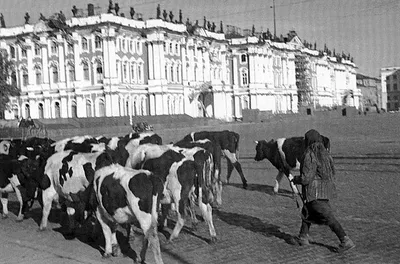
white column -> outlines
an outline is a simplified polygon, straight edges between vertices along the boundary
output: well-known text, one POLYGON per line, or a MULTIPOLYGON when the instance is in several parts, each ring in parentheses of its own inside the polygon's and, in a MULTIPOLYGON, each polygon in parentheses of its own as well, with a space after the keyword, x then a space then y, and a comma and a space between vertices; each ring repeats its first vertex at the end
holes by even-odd
POLYGON ((238 74, 239 76, 238 67, 238 60, 236 56, 234 56, 233 59, 233 82, 234 82, 233 84, 237 86, 239 85, 239 78, 238 74))
POLYGON ((59 67, 60 82, 65 83, 65 79, 66 73, 65 66, 64 47, 64 40, 63 40, 61 35, 58 35, 57 38, 58 51, 59 67))
POLYGON ((154 79, 154 62, 155 64, 154 57, 154 52, 153 43, 149 43, 148 46, 148 58, 149 75, 149 79, 154 79))
POLYGON ((48 46, 47 41, 45 37, 41 37, 40 39, 42 44, 41 45, 42 66, 43 79, 43 83, 45 84, 49 84, 49 78, 48 53, 48 46))

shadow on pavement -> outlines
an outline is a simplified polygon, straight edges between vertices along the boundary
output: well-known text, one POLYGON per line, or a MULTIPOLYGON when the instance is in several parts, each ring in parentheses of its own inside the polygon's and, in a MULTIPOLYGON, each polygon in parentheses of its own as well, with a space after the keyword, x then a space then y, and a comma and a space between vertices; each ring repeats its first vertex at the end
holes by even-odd
POLYGON ((215 214, 223 221, 230 225, 238 226, 239 227, 244 228, 253 232, 261 234, 268 237, 276 237, 283 240, 288 244, 293 245, 297 245, 294 237, 290 234, 280 231, 280 227, 276 225, 268 223, 262 221, 258 218, 246 215, 215 210, 215 214))
MULTIPOLYGON (((293 193, 290 191, 284 189, 280 189, 278 193, 279 194, 275 194, 273 188, 274 187, 269 185, 255 184, 248 184, 247 188, 245 189, 248 191, 256 191, 268 194, 272 196, 277 195, 293 198, 293 193)), ((242 184, 232 183, 228 183, 230 184, 224 184, 226 185, 233 186, 237 188, 243 189, 242 184)))

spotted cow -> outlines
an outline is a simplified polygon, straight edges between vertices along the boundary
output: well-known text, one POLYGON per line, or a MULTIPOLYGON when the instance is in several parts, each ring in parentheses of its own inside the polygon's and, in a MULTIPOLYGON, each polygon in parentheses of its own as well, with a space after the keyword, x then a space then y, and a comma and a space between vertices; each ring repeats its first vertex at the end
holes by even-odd
POLYGON ((136 220, 138 221, 145 237, 143 241, 143 246, 140 255, 141 261, 145 261, 146 252, 149 241, 154 254, 155 262, 159 264, 163 262, 161 256, 159 241, 157 233, 157 209, 163 190, 163 183, 159 177, 146 170, 135 170, 114 164, 95 171, 94 189, 97 203, 96 215, 102 227, 105 239, 105 248, 104 257, 115 256, 119 254, 119 248, 116 237, 116 229, 118 224, 130 224, 136 220))
POLYGON ((41 223, 39 229, 42 230, 46 229, 49 215, 53 201, 66 205, 69 222, 68 230, 71 232, 75 229, 75 214, 78 210, 77 218, 82 220, 88 202, 89 196, 88 186, 93 183, 94 175, 95 170, 113 163, 111 158, 106 152, 83 153, 79 153, 75 151, 68 150, 55 153, 45 160, 35 178, 42 190, 43 208, 43 213, 41 223))
MULTIPOLYGON (((189 199, 195 199, 201 211, 203 216, 209 227, 209 231, 211 236, 211 242, 216 242, 216 234, 212 219, 212 209, 211 204, 214 200, 217 194, 212 193, 211 183, 208 177, 199 178, 198 167, 194 158, 184 155, 183 151, 178 151, 171 149, 171 146, 165 145, 144 144, 139 146, 131 153, 126 165, 133 168, 140 168, 148 170, 160 176, 164 184, 164 199, 160 202, 164 205, 174 203, 178 219, 169 240, 171 241, 178 236, 184 224, 184 216, 186 213, 185 208, 188 208, 189 199)), ((162 205, 162 218, 160 222, 165 225, 166 221, 166 207, 162 205)), ((210 174, 202 173, 203 176, 210 174)))
MULTIPOLYGON (((256 145, 256 152, 255 161, 260 161, 266 159, 270 161, 274 167, 278 169, 278 175, 276 176, 274 188, 274 193, 278 193, 279 189, 279 185, 283 175, 287 176, 291 175, 291 170, 299 168, 300 162, 304 153, 305 149, 304 137, 292 137, 290 138, 279 138, 275 140, 273 139, 267 142, 266 140, 255 141, 256 145)), ((330 146, 330 142, 329 138, 321 135, 325 147, 329 152, 330 146)), ((295 184, 290 181, 290 186, 295 194, 298 194, 299 192, 295 184)))
POLYGON ((225 130, 223 131, 209 131, 193 132, 185 136, 181 141, 191 142, 204 139, 208 139, 217 144, 221 147, 222 152, 225 157, 227 161, 227 182, 229 182, 232 172, 234 168, 238 171, 242 181, 243 188, 247 188, 247 181, 243 173, 241 165, 238 160, 237 155, 239 148, 239 141, 240 137, 238 133, 231 131, 225 130))
POLYGON ((6 155, 0 155, 0 189, 2 209, 2 218, 8 218, 8 194, 14 192, 16 193, 19 204, 19 209, 17 219, 18 222, 23 221, 26 212, 28 208, 28 201, 34 201, 37 185, 33 179, 32 174, 34 174, 38 168, 37 162, 29 159, 24 156, 20 156, 19 159, 14 159, 6 155))

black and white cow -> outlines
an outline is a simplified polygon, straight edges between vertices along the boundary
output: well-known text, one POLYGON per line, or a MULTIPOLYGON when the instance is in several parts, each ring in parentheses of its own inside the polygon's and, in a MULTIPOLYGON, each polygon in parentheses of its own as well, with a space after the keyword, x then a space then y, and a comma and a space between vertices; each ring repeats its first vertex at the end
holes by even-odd
POLYGON ((9 156, 1 154, 0 157, 0 189, 2 209, 2 218, 8 218, 8 194, 14 192, 16 193, 18 202, 20 203, 17 219, 18 222, 23 221, 26 212, 28 208, 28 202, 33 201, 37 187, 37 185, 33 179, 33 175, 38 168, 37 162, 22 156, 18 159, 14 159, 9 156))
MULTIPOLYGON (((198 173, 198 164, 196 164, 194 157, 175 150, 168 145, 163 145, 145 144, 137 147, 134 153, 131 153, 126 165, 135 168, 142 168, 153 172, 161 177, 164 183, 164 199, 160 202, 163 204, 174 204, 177 213, 178 219, 169 240, 171 241, 178 236, 184 224, 184 220, 185 210, 188 206, 189 199, 196 199, 203 216, 209 227, 209 231, 211 236, 211 242, 216 242, 216 234, 212 219, 212 209, 211 205, 218 194, 212 192, 216 189, 211 187, 213 183, 207 175, 211 175, 211 173, 202 173, 203 177, 198 173)), ((166 211, 163 209, 161 223, 165 224, 166 211)))
POLYGON ((35 178, 42 190, 43 208, 43 213, 41 223, 39 229, 42 230, 46 229, 49 215, 52 206, 52 202, 55 201, 66 205, 69 219, 69 231, 73 231, 75 227, 75 213, 78 209, 78 218, 82 219, 88 203, 89 193, 88 186, 93 183, 95 170, 108 165, 112 164, 112 159, 106 152, 80 153, 69 150, 55 153, 47 159, 43 161, 41 168, 36 175, 35 178))
MULTIPOLYGON (((302 157, 304 153, 305 149, 304 137, 293 137, 289 138, 279 138, 275 140, 273 139, 267 142, 266 140, 255 141, 256 145, 256 155, 254 159, 258 161, 265 159, 269 160, 274 167, 278 169, 278 174, 275 179, 274 192, 278 193, 279 189, 279 185, 283 175, 287 176, 291 175, 291 170, 299 167, 302 157)), ((325 147, 329 151, 330 146, 330 142, 329 138, 321 135, 325 147)), ((299 192, 295 184, 290 181, 290 186, 295 194, 298 194, 299 192)))
POLYGON ((241 165, 238 160, 237 154, 239 147, 239 141, 240 137, 238 133, 231 131, 226 130, 222 131, 209 131, 193 132, 190 134, 185 136, 181 141, 191 142, 192 141, 196 141, 204 139, 208 139, 220 146, 223 154, 226 158, 227 162, 227 182, 229 182, 233 169, 236 168, 242 180, 243 188, 247 188, 247 181, 243 173, 241 165))
POLYGON ((116 229, 118 224, 131 224, 136 218, 139 223, 145 237, 140 255, 141 260, 144 264, 148 243, 149 241, 157 264, 163 263, 161 256, 159 241, 157 233, 157 211, 159 203, 163 190, 163 183, 159 177, 146 170, 134 170, 119 165, 114 164, 95 171, 94 188, 97 203, 96 216, 102 227, 105 239, 105 248, 104 257, 115 256, 119 254, 119 249, 116 237, 116 229))
POLYGON ((215 202, 216 203, 212 205, 220 206, 222 203, 222 182, 220 177, 221 165, 221 150, 220 146, 207 139, 203 139, 205 140, 200 140, 191 142, 187 142, 183 141, 173 144, 171 148, 184 154, 186 157, 194 159, 197 165, 200 178, 207 177, 211 183, 212 193, 216 193, 215 202))

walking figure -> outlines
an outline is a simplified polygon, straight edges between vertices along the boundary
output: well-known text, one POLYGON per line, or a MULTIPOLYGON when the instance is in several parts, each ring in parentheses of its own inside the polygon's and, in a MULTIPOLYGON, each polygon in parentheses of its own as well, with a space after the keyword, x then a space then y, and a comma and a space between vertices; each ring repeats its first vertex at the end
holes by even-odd
POLYGON ((299 245, 309 245, 309 231, 311 224, 328 225, 340 240, 338 251, 341 252, 354 248, 355 244, 347 235, 340 224, 335 217, 332 209, 330 205, 329 200, 336 197, 336 189, 334 181, 335 175, 335 170, 333 160, 323 144, 321 135, 317 131, 312 129, 305 134, 305 141, 306 149, 300 165, 300 176, 290 177, 294 183, 302 185, 302 193, 304 204, 302 211, 302 222, 298 239, 299 245))

